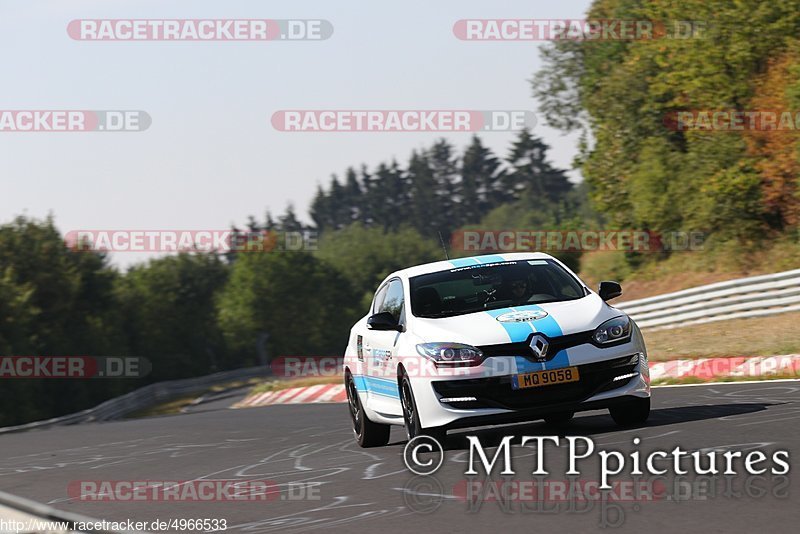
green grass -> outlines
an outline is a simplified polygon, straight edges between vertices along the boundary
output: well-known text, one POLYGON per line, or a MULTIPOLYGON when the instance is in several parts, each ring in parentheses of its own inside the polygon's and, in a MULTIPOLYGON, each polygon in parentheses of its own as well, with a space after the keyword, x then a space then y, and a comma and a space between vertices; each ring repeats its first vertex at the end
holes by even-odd
POLYGON ((737 241, 708 241, 702 250, 673 252, 667 259, 656 253, 645 253, 640 256, 641 263, 633 268, 626 260, 624 251, 596 251, 586 253, 581 257, 579 275, 594 289, 600 280, 616 280, 622 282, 624 293, 620 301, 642 298, 722 281, 761 274, 766 274, 795 269, 800 265, 800 235, 793 233, 772 241, 744 244, 737 241))
POLYGON ((688 358, 723 357, 734 356, 765 356, 791 354, 800 354, 800 330, 797 326, 800 322, 800 311, 770 316, 729 320, 665 330, 653 331, 644 330, 643 335, 647 346, 649 359, 654 362, 688 358))

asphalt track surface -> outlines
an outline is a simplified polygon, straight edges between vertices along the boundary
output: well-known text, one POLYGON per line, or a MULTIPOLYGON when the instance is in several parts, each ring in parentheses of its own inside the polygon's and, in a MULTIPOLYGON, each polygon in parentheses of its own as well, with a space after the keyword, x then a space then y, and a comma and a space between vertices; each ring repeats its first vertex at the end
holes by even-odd
MULTIPOLYGON (((792 484, 800 447, 800 381, 766 383, 724 384, 654 389, 652 417, 644 427, 620 430, 605 412, 580 413, 569 426, 557 430, 540 422, 465 433, 478 435, 483 443, 496 443, 504 435, 581 435, 593 438, 597 449, 668 451, 679 445, 683 450, 790 450, 792 471, 785 477, 769 475, 708 479, 667 477, 659 490, 660 497, 604 501, 548 498, 534 503, 485 501, 479 506, 461 499, 468 447, 463 433, 450 437, 442 467, 433 477, 416 477, 403 464, 404 435, 401 428, 393 429, 390 445, 379 449, 360 449, 353 440, 346 404, 284 405, 235 410, 226 409, 235 399, 225 398, 206 404, 187 414, 99 424, 90 424, 0 436, 0 489, 66 510, 108 520, 143 520, 185 518, 225 518, 229 530, 251 533, 282 532, 498 532, 584 532, 597 530, 643 532, 796 532, 800 517, 799 489, 792 484), (282 493, 267 501, 237 502, 84 502, 68 496, 69 482, 85 480, 192 480, 196 479, 273 480, 282 493), (315 499, 302 499, 296 483, 318 482, 315 499), (631 440, 638 436, 643 441, 636 447, 631 440)), ((535 449, 513 447, 516 480, 533 481, 535 449)), ((566 446, 545 450, 550 481, 566 481, 566 446)), ((594 457, 581 464, 581 481, 598 481, 599 461, 594 457)), ((612 478, 627 484, 631 475, 612 478)))

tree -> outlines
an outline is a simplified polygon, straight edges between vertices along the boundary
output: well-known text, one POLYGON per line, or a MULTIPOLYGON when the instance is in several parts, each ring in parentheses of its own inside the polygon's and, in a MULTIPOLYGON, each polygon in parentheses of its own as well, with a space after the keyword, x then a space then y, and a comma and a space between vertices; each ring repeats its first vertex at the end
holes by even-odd
MULTIPOLYGON (((183 253, 178 255, 151 260, 147 264, 134 266, 118 284, 117 291, 121 311, 126 327, 127 343, 133 354, 144 356, 151 360, 153 368, 150 380, 162 380, 202 375, 219 370, 238 367, 241 362, 226 359, 222 337, 216 322, 215 298, 227 280, 228 267, 214 254, 183 253)), ((262 255, 257 252, 238 253, 236 265, 253 255, 262 255)))
POLYGON ((335 228, 336 223, 335 218, 329 198, 328 194, 323 190, 321 185, 318 185, 316 193, 310 205, 309 214, 316 227, 320 230, 324 230, 330 228, 335 228))
POLYGON ((444 230, 441 225, 442 215, 439 211, 437 200, 438 195, 436 179, 428 157, 426 153, 413 151, 408 166, 407 173, 409 188, 410 205, 409 214, 411 219, 409 223, 422 234, 428 237, 436 236, 438 231, 444 230))
MULTIPOLYGON (((51 217, 41 222, 20 216, 11 223, 0 226, 0 348, 4 356, 36 355, 43 356, 129 356, 128 347, 124 344, 117 304, 113 292, 113 285, 120 274, 109 266, 105 256, 91 251, 74 250, 67 247, 51 217)), ((14 410, 4 410, 0 423, 12 424, 76 411, 133 387, 136 383, 107 380, 60 380, 33 379, 16 381, 0 389, 0 405, 14 406, 14 410)))
POLYGON ((524 195, 537 204, 557 203, 563 200, 572 189, 572 185, 562 170, 555 169, 547 160, 547 145, 540 139, 531 135, 527 129, 522 129, 512 146, 507 160, 511 169, 502 177, 504 200, 519 199, 524 195))
MULTIPOLYGON (((781 230, 797 227, 800 220, 800 148, 796 131, 790 130, 777 131, 773 130, 751 130, 744 133, 747 146, 747 154, 753 158, 753 168, 758 171, 765 222, 774 229, 781 230)), ((799 108, 800 99, 800 40, 793 40, 786 52, 777 57, 769 58, 766 72, 756 80, 752 105, 752 109, 763 110, 779 113, 799 108)))
POLYGON ((459 225, 475 223, 490 210, 501 203, 503 196, 499 186, 502 175, 501 163, 488 148, 484 147, 479 137, 473 136, 471 143, 466 150, 463 156, 461 166, 461 179, 457 186, 458 212, 459 225))
POLYGON ((405 227, 393 232, 387 232, 377 227, 368 228, 360 224, 356 224, 337 232, 329 232, 322 235, 317 256, 340 272, 346 273, 351 285, 351 294, 347 297, 346 302, 357 303, 359 312, 364 313, 365 299, 370 299, 380 281, 391 272, 416 264, 444 259, 440 246, 436 241, 425 238, 417 231, 409 227, 405 227))
POLYGON ((279 216, 277 224, 274 223, 269 226, 269 221, 265 224, 263 228, 268 231, 291 232, 302 232, 306 230, 305 226, 298 220, 295 213, 294 206, 290 203, 287 207, 283 215, 279 216))
POLYGON ((363 219, 364 214, 363 197, 363 193, 355 169, 351 167, 346 170, 345 184, 343 191, 343 203, 342 207, 343 219, 340 225, 346 226, 352 223, 363 219))
POLYGON ((440 139, 426 152, 433 183, 433 191, 436 208, 429 216, 429 223, 447 238, 451 231, 458 226, 458 221, 455 195, 459 177, 458 160, 454 154, 454 147, 444 139, 440 139))
POLYGON ((583 148, 579 160, 594 207, 614 225, 644 229, 653 226, 709 231, 749 228, 750 234, 765 225, 782 230, 797 225, 795 189, 797 143, 748 132, 706 132, 678 129, 669 118, 677 112, 747 110, 794 107, 790 96, 798 92, 795 39, 800 29, 800 12, 794 2, 761 2, 753 0, 731 3, 688 0, 683 2, 594 0, 586 17, 590 19, 619 19, 665 21, 710 21, 694 38, 666 38, 608 41, 601 43, 560 41, 545 48, 544 67, 534 78, 533 89, 550 124, 565 130, 584 129, 583 148), (760 178, 760 187, 753 188, 755 178, 760 178))
POLYGON ((229 282, 221 294, 217 306, 217 317, 226 341, 240 365, 256 365, 256 342, 263 332, 269 333, 268 352, 271 357, 305 355, 338 355, 346 344, 349 329, 353 322, 351 291, 348 278, 322 260, 309 253, 301 252, 284 252, 278 253, 245 255, 234 265, 229 282))

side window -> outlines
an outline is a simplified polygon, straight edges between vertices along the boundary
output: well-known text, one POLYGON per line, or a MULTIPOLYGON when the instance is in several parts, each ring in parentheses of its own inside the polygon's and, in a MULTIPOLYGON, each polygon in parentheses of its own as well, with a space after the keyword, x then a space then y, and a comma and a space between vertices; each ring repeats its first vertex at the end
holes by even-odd
POLYGON ((378 307, 378 312, 388 312, 392 314, 399 323, 404 303, 404 295, 402 282, 399 280, 392 280, 388 285, 388 289, 384 300, 378 307))
POLYGON ((388 284, 381 287, 377 292, 374 299, 372 313, 374 314, 379 312, 387 293, 388 284))

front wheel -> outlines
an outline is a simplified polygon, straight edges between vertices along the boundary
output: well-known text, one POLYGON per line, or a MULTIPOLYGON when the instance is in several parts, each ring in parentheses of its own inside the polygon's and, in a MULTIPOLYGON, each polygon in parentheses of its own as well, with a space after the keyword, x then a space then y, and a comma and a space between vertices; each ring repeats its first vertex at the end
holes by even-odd
POLYGON ((366 415, 358 395, 352 375, 348 372, 345 379, 345 383, 350 414, 353 425, 353 430, 357 441, 360 446, 366 448, 384 446, 389 443, 390 433, 390 426, 373 422, 366 415))
POLYGON ((400 382, 400 390, 401 402, 407 437, 408 441, 420 435, 427 435, 437 440, 440 444, 444 445, 446 438, 446 429, 439 427, 422 427, 409 378, 403 373, 400 382))
POLYGON ((631 426, 643 424, 649 418, 651 402, 649 397, 645 398, 636 398, 609 409, 611 417, 618 425, 625 426, 631 426))

